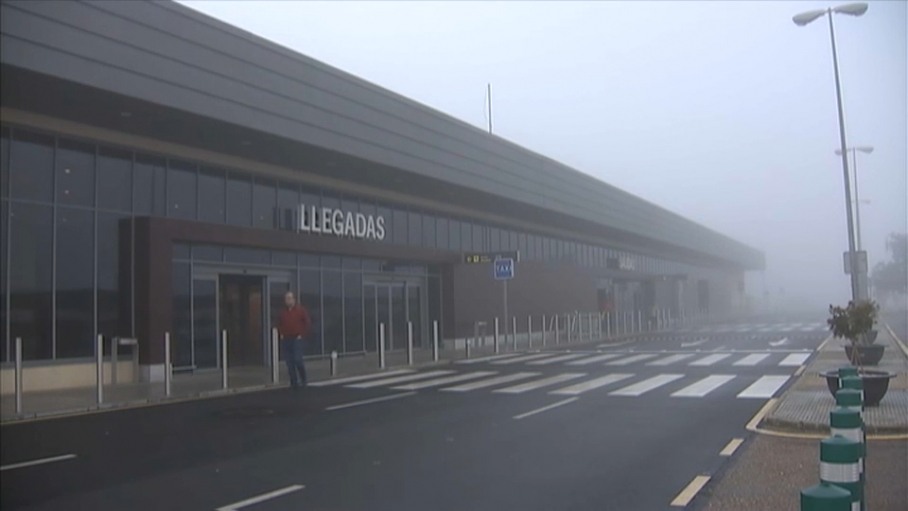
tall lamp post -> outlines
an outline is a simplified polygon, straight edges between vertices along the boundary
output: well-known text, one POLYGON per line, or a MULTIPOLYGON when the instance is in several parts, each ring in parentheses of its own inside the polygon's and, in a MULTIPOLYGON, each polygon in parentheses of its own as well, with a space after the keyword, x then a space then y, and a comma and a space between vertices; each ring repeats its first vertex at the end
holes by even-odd
POLYGON ((844 14, 854 16, 861 16, 867 11, 868 5, 864 3, 853 3, 820 10, 814 10, 801 13, 793 17, 793 22, 799 26, 804 26, 826 15, 829 21, 837 101, 840 138, 840 148, 842 160, 845 191, 847 225, 848 229, 849 257, 849 263, 852 293, 852 299, 856 301, 861 298, 860 286, 855 263, 855 249, 854 226, 852 215, 852 207, 848 168, 847 147, 843 114, 843 107, 833 20, 833 14, 844 14))
MULTIPOLYGON (((853 167, 854 196, 855 210, 856 245, 858 251, 862 250, 861 233, 860 208, 859 190, 858 183, 858 177, 856 153, 858 151, 868 154, 872 153, 874 149, 872 146, 858 146, 849 148, 845 151, 851 151, 852 155, 853 167)), ((841 155, 841 150, 838 149, 834 152, 838 155, 841 155)))

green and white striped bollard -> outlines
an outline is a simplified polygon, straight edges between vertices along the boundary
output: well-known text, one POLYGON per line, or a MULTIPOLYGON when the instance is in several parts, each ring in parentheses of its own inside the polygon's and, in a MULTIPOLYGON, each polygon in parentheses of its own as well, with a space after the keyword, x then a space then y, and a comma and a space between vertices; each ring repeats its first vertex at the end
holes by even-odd
POLYGON ((825 482, 821 482, 817 485, 800 491, 800 511, 851 511, 851 496, 850 492, 839 487, 825 482))
POLYGON ((860 511, 863 498, 863 486, 860 475, 861 444, 840 435, 835 435, 821 441, 820 450, 820 481, 835 485, 851 493, 851 511, 860 511))
MULTIPOLYGON (((861 471, 861 477, 862 483, 866 485, 866 464, 867 450, 866 425, 863 420, 864 406, 864 397, 863 380, 858 376, 850 376, 845 376, 840 378, 841 388, 855 391, 860 393, 861 403, 861 412, 857 418, 860 422, 859 439, 851 438, 861 442, 862 446, 862 456, 860 465, 861 471)), ((862 499, 861 506, 862 511, 866 508, 866 502, 862 499)), ((835 434, 834 429, 832 434, 835 434)))

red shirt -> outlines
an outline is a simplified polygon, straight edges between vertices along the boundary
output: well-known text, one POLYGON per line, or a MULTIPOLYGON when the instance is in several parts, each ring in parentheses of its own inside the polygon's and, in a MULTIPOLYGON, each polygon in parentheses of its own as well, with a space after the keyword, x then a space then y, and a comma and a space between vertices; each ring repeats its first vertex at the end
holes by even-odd
POLYGON ((293 308, 283 308, 280 313, 278 330, 279 334, 282 339, 290 339, 300 337, 305 337, 308 333, 312 322, 306 309, 297 303, 293 308))

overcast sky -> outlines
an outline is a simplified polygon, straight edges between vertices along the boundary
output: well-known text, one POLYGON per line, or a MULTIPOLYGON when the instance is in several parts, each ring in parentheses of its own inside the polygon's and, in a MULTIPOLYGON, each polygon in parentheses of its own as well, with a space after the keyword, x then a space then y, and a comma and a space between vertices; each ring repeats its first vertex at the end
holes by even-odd
MULTIPOLYGON (((842 252, 847 249, 845 202, 841 159, 833 153, 839 144, 831 48, 826 18, 805 27, 795 27, 790 18, 798 12, 835 5, 822 2, 679 2, 325 2, 205 1, 182 3, 480 127, 486 127, 485 104, 486 84, 492 82, 495 134, 560 161, 760 249, 767 254, 766 288, 773 294, 784 291, 819 306, 849 298, 849 280, 843 273, 842 252)), ((873 264, 885 257, 885 238, 890 231, 906 231, 908 144, 908 38, 906 1, 878 1, 861 17, 835 16, 848 145, 873 145, 874 153, 858 156, 860 198, 872 201, 861 205, 862 237, 873 264)), ((748 294, 762 294, 761 274, 748 275, 748 294)))

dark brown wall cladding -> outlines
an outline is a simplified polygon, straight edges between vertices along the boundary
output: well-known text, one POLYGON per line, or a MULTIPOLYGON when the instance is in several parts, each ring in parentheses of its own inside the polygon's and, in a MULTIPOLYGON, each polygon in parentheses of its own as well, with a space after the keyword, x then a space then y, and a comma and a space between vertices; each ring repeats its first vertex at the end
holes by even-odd
MULTIPOLYGON (((172 328, 172 243, 197 243, 316 253, 326 253, 359 257, 443 264, 453 262, 458 256, 446 251, 327 236, 314 235, 289 231, 246 228, 175 219, 142 217, 136 219, 136 334, 140 342, 140 363, 160 363, 163 359, 163 334, 172 328)), ((452 317, 447 303, 442 312, 444 318, 452 317)), ((449 282, 443 280, 443 288, 449 287, 449 282)))
MULTIPOLYGON (((514 278, 508 282, 509 315, 518 317, 518 331, 525 331, 528 314, 534 316, 534 328, 538 328, 541 315, 576 311, 589 312, 597 310, 597 299, 596 280, 592 274, 583 269, 566 264, 546 263, 539 261, 524 261, 516 264, 514 278)), ((453 304, 453 326, 455 337, 464 337, 472 334, 473 322, 477 320, 488 321, 490 333, 495 316, 503 319, 503 283, 493 278, 492 264, 461 264, 452 267, 454 283, 451 300, 445 295, 445 300, 453 304)))

